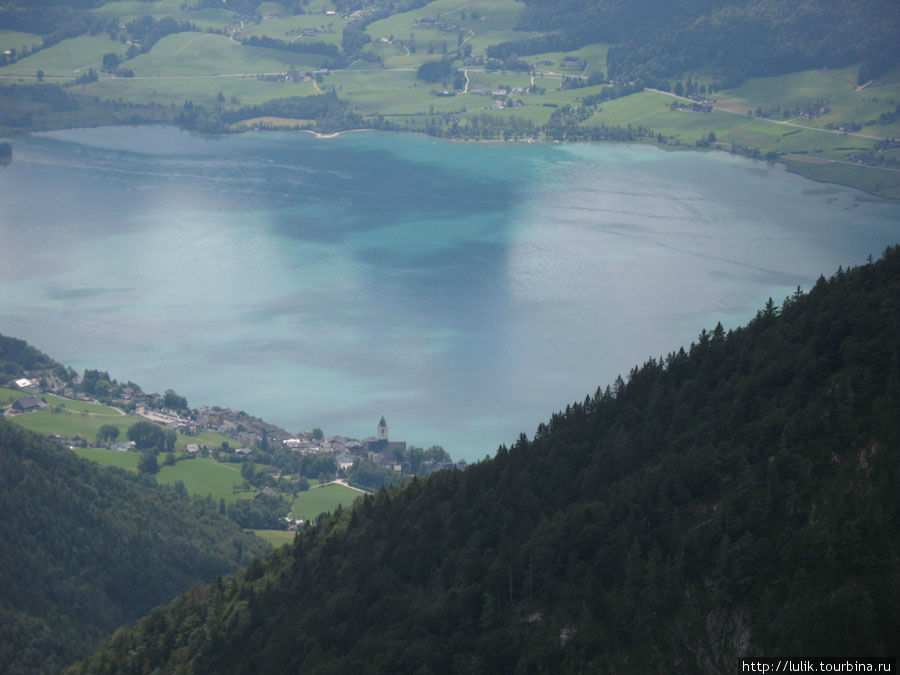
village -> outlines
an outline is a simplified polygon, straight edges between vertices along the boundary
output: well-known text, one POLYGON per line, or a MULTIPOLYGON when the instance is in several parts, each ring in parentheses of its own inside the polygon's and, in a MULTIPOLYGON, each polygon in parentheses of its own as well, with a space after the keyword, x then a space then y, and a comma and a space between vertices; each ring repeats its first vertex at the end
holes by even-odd
MULTIPOLYGON (((426 475, 438 470, 466 468, 465 460, 454 463, 446 453, 432 453, 437 458, 411 456, 422 449, 407 447, 406 441, 389 441, 387 423, 382 415, 372 436, 360 439, 339 435, 326 436, 319 428, 292 433, 244 412, 216 406, 188 407, 186 400, 169 389, 164 394, 146 393, 135 383, 120 384, 103 372, 87 369, 83 377, 61 367, 50 370, 36 370, 9 383, 9 387, 28 395, 17 397, 8 405, 0 407, 0 414, 12 416, 45 410, 49 407, 45 399, 49 395, 80 402, 109 406, 125 415, 129 414, 158 425, 185 438, 184 451, 188 455, 213 457, 220 460, 269 459, 280 449, 302 456, 329 455, 333 457, 336 477, 346 477, 355 464, 367 460, 377 467, 401 474, 426 475), (205 432, 212 432, 227 438, 217 446, 211 446, 205 432)), ((120 451, 135 450, 135 441, 122 438, 91 438, 89 433, 78 433, 68 436, 53 432, 49 436, 79 447, 103 447, 120 451)))

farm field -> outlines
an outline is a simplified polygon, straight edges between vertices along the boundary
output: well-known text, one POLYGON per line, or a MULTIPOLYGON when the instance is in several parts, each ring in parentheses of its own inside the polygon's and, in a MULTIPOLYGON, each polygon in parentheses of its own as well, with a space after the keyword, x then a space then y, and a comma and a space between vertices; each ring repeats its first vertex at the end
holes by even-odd
MULTIPOLYGON (((156 475, 157 481, 162 484, 172 484, 179 480, 183 482, 190 495, 204 497, 210 494, 215 500, 224 499, 226 503, 233 503, 240 498, 251 497, 251 493, 234 493, 233 486, 242 482, 240 470, 240 465, 218 463, 211 459, 202 457, 180 461, 170 466, 160 466, 160 471, 156 475)), ((160 463, 164 456, 160 455, 160 463)))
POLYGON ((250 530, 256 535, 269 543, 274 547, 278 547, 292 542, 296 534, 294 531, 278 530, 250 530))
POLYGON ((126 435, 128 429, 142 418, 130 415, 90 413, 86 411, 74 412, 66 407, 57 413, 52 403, 47 409, 35 412, 13 416, 11 420, 24 428, 43 434, 57 433, 69 437, 79 434, 91 441, 95 439, 100 427, 106 424, 116 425, 120 431, 119 440, 127 440, 126 435))
POLYGON ((295 519, 309 520, 315 518, 321 513, 334 511, 338 505, 349 507, 361 493, 357 491, 339 484, 332 483, 313 488, 298 495, 294 502, 291 517, 295 519))
POLYGON ((20 50, 25 47, 30 47, 34 45, 40 45, 43 38, 39 35, 4 29, 0 29, 0 51, 4 51, 13 49, 20 50))
POLYGON ((121 468, 127 470, 136 470, 141 457, 141 453, 128 451, 124 452, 102 448, 75 448, 74 451, 79 457, 93 461, 105 466, 111 466, 121 468))
MULTIPOLYGON (((117 441, 127 441, 127 432, 133 424, 144 419, 138 416, 126 414, 115 408, 84 401, 68 399, 48 394, 40 395, 48 403, 48 409, 14 416, 11 420, 24 428, 43 434, 55 433, 70 437, 79 434, 93 442, 101 426, 108 424, 116 426, 121 431, 117 441)), ((239 444, 234 439, 214 431, 203 431, 192 437, 178 433, 174 449, 184 451, 189 443, 194 443, 217 449, 226 441, 232 448, 239 444)), ((0 403, 5 404, 29 394, 17 390, 0 387, 0 403)))
POLYGON ((341 43, 342 32, 348 23, 347 19, 338 15, 326 15, 322 13, 308 14, 265 19, 257 24, 247 24, 234 35, 237 39, 255 36, 259 37, 264 36, 288 42, 321 42, 333 44, 339 47, 341 43), (305 37, 299 34, 300 30, 314 28, 320 30, 315 36, 305 37))
POLYGON ((199 10, 188 10, 183 0, 156 0, 149 2, 138 0, 120 0, 106 3, 91 12, 96 15, 107 18, 117 17, 121 23, 127 23, 147 15, 152 16, 157 19, 170 16, 179 21, 188 21, 194 23, 201 30, 208 28, 220 29, 232 23, 240 24, 233 13, 225 9, 207 8, 199 10))
POLYGON ((87 35, 64 40, 50 47, 41 50, 12 64, 0 68, 0 76, 20 76, 34 79, 38 70, 43 70, 47 79, 62 78, 70 81, 90 68, 100 71, 103 53, 118 51, 122 48, 118 42, 110 40, 106 33, 95 36, 87 35))
POLYGON ((299 54, 267 48, 243 46, 222 35, 190 32, 169 35, 161 39, 149 53, 139 55, 126 63, 133 70, 136 77, 149 77, 280 73, 290 69, 315 67, 322 59, 321 55, 299 54))

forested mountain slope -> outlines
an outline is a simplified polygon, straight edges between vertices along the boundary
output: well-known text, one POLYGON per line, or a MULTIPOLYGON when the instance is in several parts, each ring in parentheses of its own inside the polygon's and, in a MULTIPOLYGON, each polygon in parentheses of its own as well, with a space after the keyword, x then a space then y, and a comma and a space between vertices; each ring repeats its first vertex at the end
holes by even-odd
POLYGON ((893 654, 900 629, 900 564, 897 547, 900 362, 900 248, 892 247, 882 260, 819 280, 808 295, 799 291, 779 308, 770 301, 744 329, 702 332, 696 345, 634 369, 627 378, 552 417, 535 435, 462 472, 446 472, 365 498, 351 511, 338 512, 233 577, 190 592, 115 635, 73 673, 288 673, 735 672, 738 655, 835 656, 893 654))
POLYGON ((53 673, 94 649, 104 635, 197 584, 238 568, 269 548, 259 539, 243 532, 212 506, 141 482, 137 478, 81 460, 55 442, 0 419, 0 633, 0 673, 53 673))
POLYGON ((525 0, 529 10, 520 26, 532 30, 558 29, 563 49, 595 42, 615 43, 608 54, 609 73, 615 77, 667 78, 698 69, 723 76, 723 83, 737 82, 747 76, 772 75, 810 68, 839 67, 863 61, 869 77, 879 75, 900 61, 900 7, 891 0, 864 0, 856 3, 843 0, 614 0, 525 0))

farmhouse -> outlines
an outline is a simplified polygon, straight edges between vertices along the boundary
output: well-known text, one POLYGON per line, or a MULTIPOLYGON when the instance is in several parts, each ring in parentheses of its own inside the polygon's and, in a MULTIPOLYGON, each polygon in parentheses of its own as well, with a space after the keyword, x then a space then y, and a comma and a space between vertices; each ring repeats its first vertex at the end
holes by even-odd
POLYGON ((28 396, 17 399, 12 405, 12 409, 17 412, 31 412, 31 411, 44 409, 48 406, 44 401, 34 396, 28 396))

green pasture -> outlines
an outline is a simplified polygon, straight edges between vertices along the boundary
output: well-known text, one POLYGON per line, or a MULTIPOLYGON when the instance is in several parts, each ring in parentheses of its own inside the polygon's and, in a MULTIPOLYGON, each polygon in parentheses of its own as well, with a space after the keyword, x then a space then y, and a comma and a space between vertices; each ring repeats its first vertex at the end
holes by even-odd
POLYGON ((110 52, 122 53, 123 47, 119 42, 111 40, 103 33, 96 36, 85 35, 65 40, 31 55, 12 64, 0 68, 0 75, 14 76, 35 77, 37 70, 43 70, 47 78, 59 78, 72 79, 92 67, 99 72, 101 67, 103 54, 110 52))
POLYGON ((253 105, 276 98, 295 96, 306 96, 318 93, 311 80, 297 83, 281 81, 271 82, 258 79, 255 75, 242 76, 214 75, 191 77, 102 78, 98 81, 84 87, 84 93, 104 99, 121 99, 128 102, 147 103, 153 101, 167 107, 173 104, 180 108, 186 100, 212 108, 218 105, 218 93, 222 92, 226 100, 222 108, 229 109, 243 105, 253 105), (238 98, 238 106, 230 104, 232 95, 238 98))
POLYGON ((568 75, 581 74, 583 69, 574 70, 561 68, 564 56, 574 56, 586 61, 588 74, 599 71, 606 73, 607 67, 607 56, 609 44, 597 43, 576 50, 565 52, 550 52, 533 55, 524 56, 523 59, 533 64, 538 72, 547 71, 561 75, 568 75), (544 61, 550 61, 553 65, 538 65, 544 61))
POLYGON ((43 39, 41 35, 27 33, 4 29, 0 29, 0 51, 4 51, 12 49, 20 50, 24 47, 30 47, 34 45, 42 45, 43 39))
POLYGON ((136 470, 141 457, 140 452, 125 451, 125 452, 106 449, 104 448, 75 448, 74 450, 79 457, 94 461, 104 466, 112 466, 128 470, 136 470))
MULTIPOLYGON (((883 112, 893 112, 900 101, 900 68, 895 69, 871 82, 861 89, 856 86, 858 67, 839 70, 809 70, 775 77, 751 78, 736 88, 715 94, 717 105, 742 113, 760 107, 766 110, 772 110, 779 106, 790 109, 821 99, 827 100, 830 112, 811 120, 791 117, 792 120, 805 126, 824 128, 828 125, 838 126, 843 122, 857 122, 861 124, 879 117, 883 112)), ((858 133, 881 137, 892 137, 900 133, 900 122, 889 125, 875 125, 864 127, 858 133)))
POLYGON ((274 547, 278 547, 292 542, 296 534, 294 531, 270 530, 250 530, 256 535, 269 543, 274 547))
POLYGON ((261 37, 265 35, 271 38, 291 42, 323 42, 341 46, 342 33, 349 20, 338 15, 327 15, 320 13, 289 16, 281 18, 264 19, 258 24, 251 23, 245 25, 235 36, 239 38, 245 38, 253 36, 261 37), (317 28, 321 31, 313 37, 304 37, 298 34, 301 28, 317 28))
POLYGON ((845 70, 836 72, 813 70, 806 70, 779 76, 756 78, 750 78, 737 87, 714 94, 717 104, 733 108, 738 112, 744 112, 748 109, 754 110, 758 107, 769 110, 773 109, 780 105, 782 108, 800 106, 816 99, 825 98, 831 100, 852 92, 855 87, 856 77, 842 79, 848 74, 845 70))
MULTIPOLYGON (((426 60, 438 58, 436 55, 428 55, 427 51, 412 53, 399 42, 389 43, 377 39, 365 46, 364 51, 377 55, 381 58, 385 68, 394 69, 409 69, 414 70, 426 60)), ((370 63, 360 63, 361 67, 370 69, 377 66, 370 63)))
POLYGON ((210 493, 215 500, 223 499, 228 503, 232 503, 242 497, 247 497, 250 493, 235 493, 232 487, 236 484, 241 484, 243 480, 240 473, 240 465, 219 463, 209 458, 198 458, 179 461, 174 465, 166 466, 162 465, 165 455, 160 453, 158 460, 161 464, 159 472, 156 476, 159 483, 166 484, 172 484, 179 480, 183 482, 189 494, 204 497, 210 493))
POLYGON ((124 417, 125 415, 119 409, 95 403, 79 400, 75 400, 61 397, 50 394, 41 395, 50 406, 60 406, 74 412, 85 412, 97 415, 110 415, 124 417))
MULTIPOLYGON (((468 70, 469 86, 469 90, 476 89, 480 89, 488 91, 492 91, 498 89, 502 84, 509 88, 516 87, 526 89, 531 86, 531 79, 529 74, 516 72, 490 72, 475 70, 468 70)), ((518 94, 514 96, 521 97, 525 96, 528 94, 518 94)))
POLYGON ((209 28, 220 29, 231 23, 239 23, 234 15, 226 9, 206 8, 195 10, 187 8, 188 3, 178 0, 156 0, 149 2, 138 0, 120 0, 113 2, 109 2, 91 11, 96 15, 109 18, 117 17, 121 23, 128 23, 138 18, 149 15, 157 19, 170 16, 179 21, 189 21, 196 24, 198 28, 203 29, 209 28))
POLYGON ((316 518, 321 513, 334 511, 338 505, 342 505, 346 508, 352 504, 362 493, 339 484, 329 484, 313 488, 298 495, 294 502, 291 518, 301 519, 305 521, 316 518))
POLYGON ((79 434, 91 441, 95 440, 100 427, 107 423, 117 426, 121 432, 118 440, 127 440, 126 434, 128 429, 141 418, 129 415, 110 415, 92 414, 85 412, 73 412, 67 409, 56 413, 52 407, 40 411, 13 416, 12 421, 27 429, 43 434, 55 433, 69 437, 79 434))
POLYGON ((316 67, 324 58, 316 55, 290 53, 286 51, 255 47, 245 47, 222 35, 191 32, 168 35, 156 43, 149 53, 140 55, 126 62, 137 76, 180 76, 279 73, 294 69, 306 69, 316 67))
POLYGON ((353 108, 364 114, 408 114, 427 113, 433 104, 435 111, 449 111, 460 107, 459 97, 439 98, 431 94, 432 89, 440 89, 441 85, 437 83, 432 84, 417 80, 414 71, 352 71, 342 70, 332 72, 325 77, 326 84, 334 85, 339 97, 347 99, 353 108))
POLYGON ((462 0, 436 0, 423 7, 390 16, 370 24, 365 31, 375 40, 393 35, 395 39, 407 43, 411 40, 410 33, 414 33, 414 39, 417 49, 416 56, 423 58, 427 57, 428 42, 434 43, 437 52, 441 43, 446 41, 450 52, 455 51, 457 44, 457 31, 442 31, 436 27, 424 25, 417 26, 415 21, 428 17, 437 18, 446 23, 456 24, 462 28, 466 41, 471 42, 474 53, 481 53, 488 45, 510 40, 520 40, 540 33, 512 31, 525 7, 514 0, 484 0, 473 2, 462 0), (473 18, 472 12, 480 14, 478 19, 473 18), (467 18, 461 18, 464 11, 467 18), (469 37, 474 30, 474 37, 469 37))
POLYGON ((217 449, 221 446, 223 442, 227 442, 232 449, 239 447, 239 441, 214 431, 201 431, 195 435, 190 436, 179 433, 175 446, 176 450, 186 450, 187 444, 192 444, 205 445, 211 449, 217 449))
MULTIPOLYGON (((655 127, 655 117, 669 111, 669 105, 674 99, 665 95, 649 91, 642 91, 628 96, 602 102, 598 105, 598 109, 587 122, 594 125, 605 124, 609 126, 624 126, 628 124, 650 126, 655 127)), ((594 88, 576 89, 578 97, 582 98, 590 94, 594 88)), ((596 87, 599 92, 603 87, 596 87)))
POLYGON ((24 392, 20 390, 4 387, 0 387, 0 407, 3 407, 19 398, 25 397, 30 395, 28 392, 24 392))

